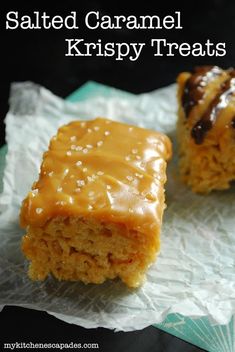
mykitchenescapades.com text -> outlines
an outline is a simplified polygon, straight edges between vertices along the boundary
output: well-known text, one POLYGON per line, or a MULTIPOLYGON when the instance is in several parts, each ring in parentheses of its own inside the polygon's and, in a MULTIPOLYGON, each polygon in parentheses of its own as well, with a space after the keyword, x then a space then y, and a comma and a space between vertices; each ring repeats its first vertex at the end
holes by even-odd
POLYGON ((55 349, 59 350, 80 349, 88 350, 94 349, 99 350, 99 344, 94 342, 81 343, 79 342, 70 342, 66 343, 56 342, 42 342, 44 343, 38 342, 22 342, 16 341, 18 342, 7 342, 3 344, 3 349, 14 350, 27 350, 34 349, 38 350, 47 349, 55 349))

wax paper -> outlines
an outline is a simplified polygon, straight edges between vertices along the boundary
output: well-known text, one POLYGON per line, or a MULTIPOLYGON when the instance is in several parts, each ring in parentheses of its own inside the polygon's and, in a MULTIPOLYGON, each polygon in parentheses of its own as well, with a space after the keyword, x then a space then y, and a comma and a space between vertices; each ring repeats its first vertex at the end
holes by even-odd
POLYGON ((3 192, 0 197, 0 307, 10 304, 46 311, 65 321, 89 328, 100 327, 126 331, 141 329, 152 324, 161 323, 169 313, 178 313, 191 318, 197 318, 205 316, 214 324, 228 324, 235 311, 235 188, 221 192, 215 192, 206 196, 196 195, 179 181, 177 163, 175 132, 177 103, 176 102, 176 86, 172 85, 154 92, 135 96, 115 93, 108 96, 99 96, 76 103, 72 103, 56 96, 45 88, 30 82, 12 84, 9 102, 9 111, 6 117, 6 137, 8 148, 3 183, 3 192), (157 260, 149 269, 145 283, 139 289, 129 289, 118 280, 108 281, 101 285, 87 285, 77 282, 60 282, 51 277, 43 282, 32 282, 27 276, 28 263, 21 251, 21 239, 24 231, 19 228, 18 217, 21 202, 37 178, 43 152, 47 149, 50 138, 55 134, 58 127, 75 119, 90 119, 101 116, 165 132, 172 139, 174 146, 174 156, 168 167, 168 181, 166 187, 166 196, 167 208, 164 215, 161 237, 161 250, 157 260))

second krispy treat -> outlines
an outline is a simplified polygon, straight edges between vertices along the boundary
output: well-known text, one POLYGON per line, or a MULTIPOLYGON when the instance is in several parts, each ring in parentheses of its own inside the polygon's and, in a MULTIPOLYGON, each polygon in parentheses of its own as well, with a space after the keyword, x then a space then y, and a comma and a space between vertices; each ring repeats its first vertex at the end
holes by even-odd
POLYGON ((120 278, 128 287, 137 287, 142 283, 146 270, 154 261, 160 245, 160 233, 164 206, 164 184, 166 180, 166 161, 171 157, 171 144, 167 136, 157 132, 101 118, 89 121, 76 121, 60 128, 56 136, 52 138, 48 151, 44 154, 39 179, 35 183, 22 205, 20 218, 21 226, 27 229, 23 239, 22 250, 30 262, 29 275, 32 280, 44 280, 50 273, 60 280, 80 281, 99 284, 108 279, 120 278))
POLYGON ((195 68, 193 72, 183 72, 178 77, 178 104, 179 102, 177 133, 178 137, 180 165, 179 163, 181 177, 184 182, 191 187, 194 192, 203 193, 208 193, 214 190, 222 190, 230 187, 231 181, 235 180, 235 73, 234 69, 224 70, 216 66, 203 66, 195 68))

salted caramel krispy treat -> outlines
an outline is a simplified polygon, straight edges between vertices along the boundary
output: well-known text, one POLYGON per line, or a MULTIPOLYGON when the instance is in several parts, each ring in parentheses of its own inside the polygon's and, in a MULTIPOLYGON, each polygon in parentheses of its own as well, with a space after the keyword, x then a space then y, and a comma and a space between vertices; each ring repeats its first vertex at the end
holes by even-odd
POLYGON ((159 238, 164 207, 164 184, 166 180, 166 162, 171 155, 171 143, 164 134, 101 118, 89 121, 76 121, 60 128, 56 136, 52 138, 48 151, 44 154, 39 179, 34 185, 21 206, 20 222, 27 232, 23 239, 22 250, 30 262, 29 275, 32 280, 44 280, 50 273, 60 280, 80 280, 86 283, 101 283, 108 279, 120 278, 128 287, 136 287, 140 285, 149 266, 154 261, 159 248, 159 238))
POLYGON ((181 73, 178 77, 178 101, 179 105, 177 130, 179 149, 179 164, 181 177, 184 182, 191 187, 194 192, 203 193, 208 193, 214 190, 223 190, 230 187, 231 181, 235 180, 235 73, 235 69, 224 70, 216 66, 203 66, 195 68, 192 73, 186 72, 181 73))

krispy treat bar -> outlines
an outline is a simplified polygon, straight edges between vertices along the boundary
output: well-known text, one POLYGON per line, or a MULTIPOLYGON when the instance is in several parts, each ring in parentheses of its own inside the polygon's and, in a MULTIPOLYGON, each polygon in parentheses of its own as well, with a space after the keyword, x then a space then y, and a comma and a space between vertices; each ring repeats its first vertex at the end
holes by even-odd
POLYGON ((181 73, 178 78, 178 100, 179 106, 177 131, 179 147, 180 169, 182 180, 191 187, 194 192, 204 193, 208 193, 213 190, 221 190, 229 188, 231 183, 235 178, 235 74, 235 70, 231 69, 225 70, 215 66, 203 66, 195 68, 192 73, 186 72, 181 73))
POLYGON ((166 180, 166 162, 171 155, 171 143, 164 134, 101 118, 89 121, 76 121, 60 128, 56 136, 52 138, 48 151, 44 154, 39 178, 22 204, 20 222, 27 232, 23 239, 22 250, 30 262, 29 275, 32 280, 44 280, 50 273, 60 280, 80 280, 86 283, 101 283, 108 279, 119 278, 130 287, 136 287, 140 285, 150 264, 154 262, 160 242, 159 238, 164 208, 164 184, 166 180))

